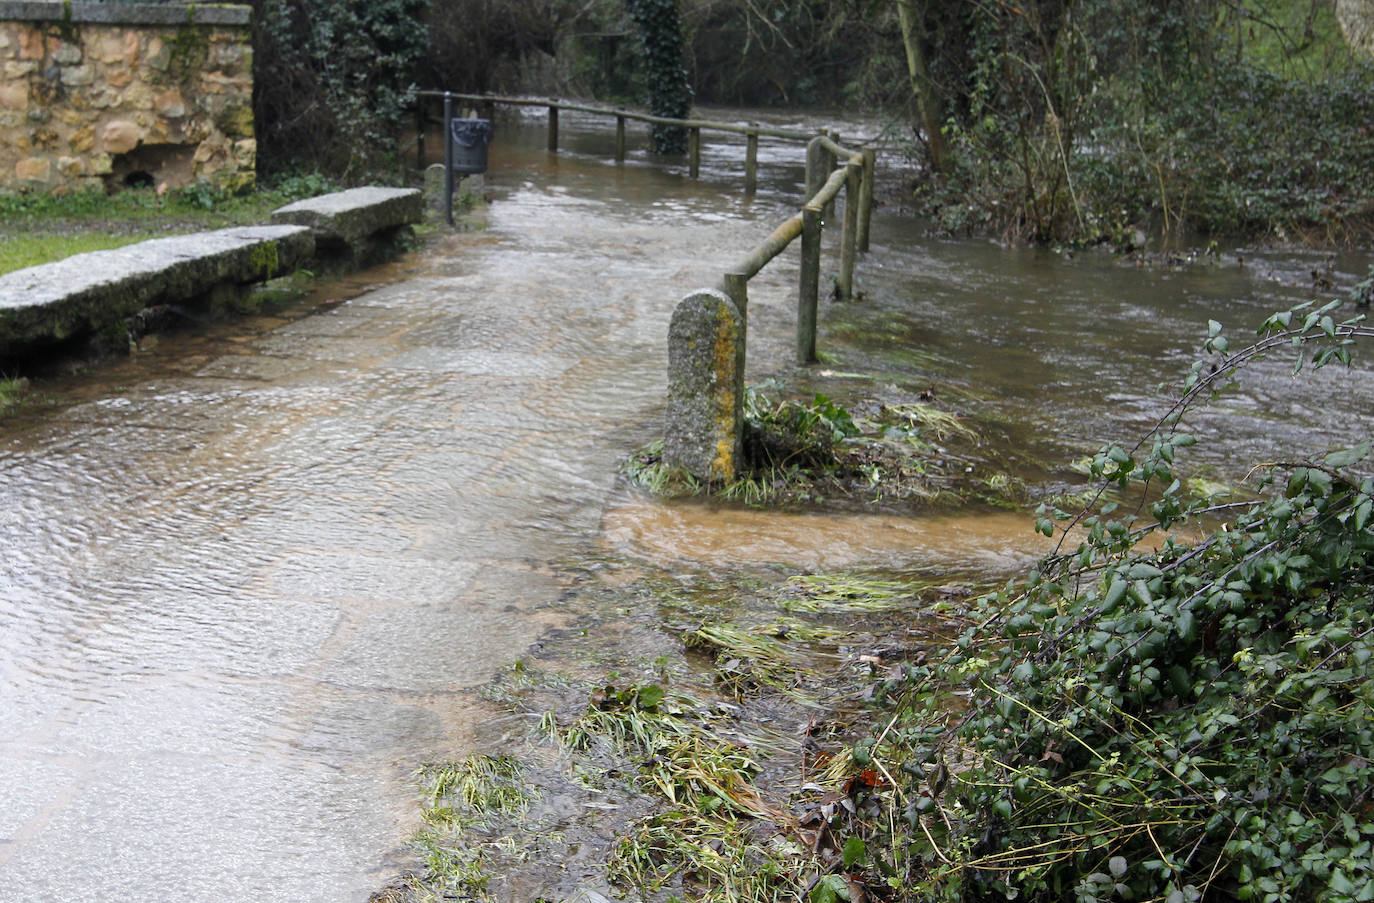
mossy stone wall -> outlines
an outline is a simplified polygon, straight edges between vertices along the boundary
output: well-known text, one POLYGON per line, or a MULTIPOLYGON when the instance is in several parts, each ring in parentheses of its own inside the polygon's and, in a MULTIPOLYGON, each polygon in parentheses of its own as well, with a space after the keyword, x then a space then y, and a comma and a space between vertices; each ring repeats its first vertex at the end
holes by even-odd
POLYGON ((130 184, 175 188, 202 181, 232 190, 254 181, 256 154, 252 109, 251 9, 247 6, 210 4, 126 5, 64 2, 0 2, 0 191, 60 193, 92 188, 118 189, 130 184))

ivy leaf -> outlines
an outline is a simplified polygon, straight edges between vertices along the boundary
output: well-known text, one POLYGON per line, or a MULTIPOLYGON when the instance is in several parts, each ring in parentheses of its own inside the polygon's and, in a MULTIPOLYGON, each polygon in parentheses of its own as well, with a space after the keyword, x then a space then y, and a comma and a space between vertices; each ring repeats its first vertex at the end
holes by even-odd
POLYGON ((1371 440, 1367 439, 1357 446, 1330 452, 1323 461, 1330 467, 1338 469, 1348 467, 1364 459, 1369 454, 1371 447, 1371 440))
POLYGON ((865 857, 866 847, 864 841, 856 836, 852 836, 846 840, 842 852, 842 860, 843 868, 847 870, 865 857))

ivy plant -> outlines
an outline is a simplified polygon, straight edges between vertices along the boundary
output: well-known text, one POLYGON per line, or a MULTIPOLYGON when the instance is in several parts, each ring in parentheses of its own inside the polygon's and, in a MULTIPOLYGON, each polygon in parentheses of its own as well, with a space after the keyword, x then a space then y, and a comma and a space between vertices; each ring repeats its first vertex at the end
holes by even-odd
POLYGON ((1177 470, 1196 439, 1182 428, 1189 412, 1260 356, 1296 345, 1296 369, 1350 362, 1351 343, 1374 334, 1361 317, 1339 321, 1334 303, 1280 312, 1265 322, 1256 341, 1233 352, 1219 324, 1210 324, 1206 352, 1165 417, 1135 446, 1107 445, 1091 461, 1099 492, 1090 507, 1074 515, 1042 507, 1037 526, 1061 541, 1027 578, 979 600, 948 655, 909 668, 882 687, 895 708, 879 740, 865 743, 863 754, 887 776, 892 818, 887 826, 848 826, 875 851, 875 874, 925 900, 1203 901, 1374 901, 1374 484, 1370 442, 1309 457, 1259 465, 1260 487, 1244 499, 1187 499, 1177 470))
MULTIPOLYGON (((626 8, 634 21, 643 46, 643 66, 649 106, 653 115, 684 120, 690 114, 693 95, 683 63, 683 44, 681 19, 676 0, 625 0, 626 8)), ((656 124, 651 127, 651 136, 655 151, 661 154, 680 154, 686 152, 687 136, 683 127, 656 124)))

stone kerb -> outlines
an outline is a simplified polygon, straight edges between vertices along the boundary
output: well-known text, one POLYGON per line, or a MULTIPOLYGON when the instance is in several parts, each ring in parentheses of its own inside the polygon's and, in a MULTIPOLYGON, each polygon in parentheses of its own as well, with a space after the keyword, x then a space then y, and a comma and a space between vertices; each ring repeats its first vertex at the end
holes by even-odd
POLYGON ((286 274, 313 258, 314 236, 307 227, 278 225, 244 227, 155 239, 111 250, 90 252, 0 276, 0 371, 11 357, 28 356, 33 349, 120 330, 128 318, 149 307, 164 304, 186 304, 223 286, 255 282, 286 274))
POLYGON ((256 157, 252 104, 251 8, 240 4, 144 5, 44 2, 0 2, 0 191, 64 192, 143 185, 177 188, 203 181, 234 190, 253 183, 256 157))
POLYGON ((424 211, 423 194, 419 189, 367 186, 328 194, 295 202, 272 212, 273 223, 305 226, 312 230, 320 253, 344 254, 355 257, 369 250, 371 244, 387 239, 399 230, 423 221, 424 211))
POLYGON ((668 404, 665 420, 663 463, 671 469, 681 469, 706 482, 723 482, 735 479, 740 462, 743 407, 743 318, 729 297, 716 290, 700 290, 682 299, 674 310, 669 329, 668 404))

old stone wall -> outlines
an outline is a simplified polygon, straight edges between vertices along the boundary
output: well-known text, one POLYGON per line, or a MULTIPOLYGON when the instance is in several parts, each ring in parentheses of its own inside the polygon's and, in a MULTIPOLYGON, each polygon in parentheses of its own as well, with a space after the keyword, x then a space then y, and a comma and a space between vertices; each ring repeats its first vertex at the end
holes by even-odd
POLYGON ((135 5, 64 2, 0 2, 0 191, 42 191, 60 193, 93 188, 110 190, 139 185, 175 188, 201 181, 232 189, 253 183, 257 145, 253 135, 250 7, 217 5, 135 5))

